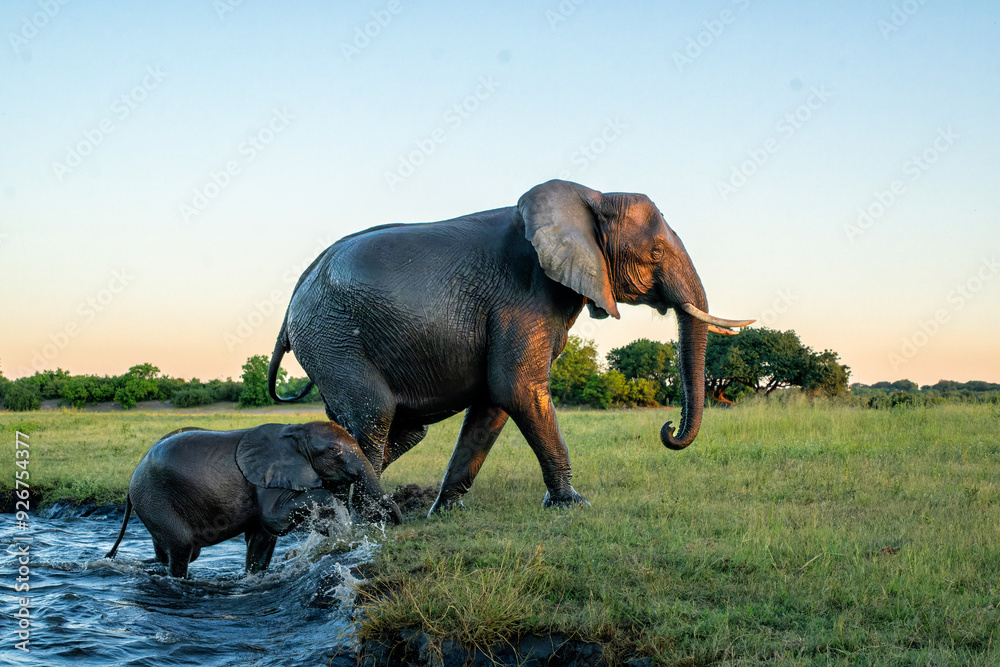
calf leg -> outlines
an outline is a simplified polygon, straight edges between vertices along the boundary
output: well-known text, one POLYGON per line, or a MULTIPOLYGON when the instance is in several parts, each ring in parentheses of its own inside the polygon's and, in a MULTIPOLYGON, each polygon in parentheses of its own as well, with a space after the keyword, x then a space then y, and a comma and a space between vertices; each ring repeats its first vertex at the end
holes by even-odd
POLYGON ((191 545, 187 544, 181 545, 171 545, 167 550, 167 570, 171 577, 184 578, 187 576, 188 565, 191 561, 192 549, 191 545))
POLYGON ((272 558, 277 538, 261 526, 246 530, 245 537, 247 548, 245 566, 248 573, 254 573, 266 570, 272 558))

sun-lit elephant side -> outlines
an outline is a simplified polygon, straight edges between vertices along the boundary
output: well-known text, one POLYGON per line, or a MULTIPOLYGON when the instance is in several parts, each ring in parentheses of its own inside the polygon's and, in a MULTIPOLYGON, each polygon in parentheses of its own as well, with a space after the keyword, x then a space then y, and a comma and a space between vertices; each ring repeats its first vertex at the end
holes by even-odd
POLYGON ((549 395, 549 368, 566 343, 568 331, 586 304, 592 317, 620 317, 616 303, 648 305, 662 314, 673 308, 678 317, 683 410, 677 433, 668 421, 661 430, 662 443, 673 449, 686 448, 696 437, 703 417, 706 331, 750 324, 710 317, 704 288, 683 244, 645 194, 601 193, 575 183, 554 180, 532 188, 513 206, 434 223, 386 225, 345 237, 324 251, 302 275, 292 295, 271 361, 268 388, 277 401, 303 397, 279 399, 274 388, 282 357, 290 349, 320 391, 329 416, 352 433, 378 474, 422 439, 429 424, 469 409, 432 513, 452 506, 467 491, 508 417, 512 417, 537 457, 547 489, 545 506, 587 502, 572 488, 570 460, 549 395))

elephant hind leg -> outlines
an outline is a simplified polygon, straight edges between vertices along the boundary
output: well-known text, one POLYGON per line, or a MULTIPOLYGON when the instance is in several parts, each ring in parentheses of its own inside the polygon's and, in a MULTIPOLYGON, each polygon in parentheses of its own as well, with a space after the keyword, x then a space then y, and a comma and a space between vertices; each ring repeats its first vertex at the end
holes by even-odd
POLYGON ((498 406, 478 404, 470 407, 466 414, 455 449, 449 462, 442 482, 439 495, 431 509, 429 515, 451 508, 470 488, 486 457, 508 419, 507 413, 498 406))
POLYGON ((269 566, 276 544, 277 538, 262 527, 258 527, 247 530, 245 537, 247 544, 247 549, 245 565, 247 572, 252 574, 263 571, 269 566))

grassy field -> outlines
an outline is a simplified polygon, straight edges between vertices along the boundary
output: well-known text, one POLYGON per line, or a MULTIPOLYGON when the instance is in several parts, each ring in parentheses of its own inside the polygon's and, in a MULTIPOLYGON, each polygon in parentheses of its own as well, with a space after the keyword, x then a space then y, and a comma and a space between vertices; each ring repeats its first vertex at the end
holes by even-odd
MULTIPOLYGON (((1000 437, 1000 409, 959 405, 880 411, 773 403, 707 411, 699 440, 683 453, 664 450, 657 437, 659 425, 677 411, 562 411, 560 421, 574 461, 574 487, 591 501, 592 507, 552 511, 540 508, 544 490, 537 461, 512 424, 505 430, 464 502, 468 509, 390 529, 363 599, 362 636, 387 637, 406 627, 484 647, 520 634, 557 632, 606 644, 608 657, 651 656, 661 664, 825 664, 1000 665, 1000 437)), ((268 421, 306 421, 317 415, 49 414, 3 415, 0 420, 12 445, 17 424, 30 431, 32 482, 52 497, 120 500, 135 464, 154 439, 182 424, 234 429, 268 421)), ((404 483, 438 484, 461 422, 454 418, 432 429, 427 440, 388 469, 382 479, 387 490, 404 483)), ((12 457, 4 457, 0 488, 9 488, 13 478, 12 457)))

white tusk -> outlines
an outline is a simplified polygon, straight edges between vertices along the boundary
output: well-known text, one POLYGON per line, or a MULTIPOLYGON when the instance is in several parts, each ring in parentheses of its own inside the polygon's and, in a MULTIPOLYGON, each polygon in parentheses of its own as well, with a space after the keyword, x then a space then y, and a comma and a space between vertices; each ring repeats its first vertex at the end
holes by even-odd
MULTIPOLYGON (((709 324, 721 327, 742 327, 751 324, 757 320, 736 321, 715 317, 701 310, 689 303, 683 303, 679 307, 693 317, 709 324)), ((717 331, 715 333, 722 333, 717 331)))
POLYGON ((736 335, 738 332, 731 329, 721 327, 711 324, 707 326, 708 331, 724 335, 736 335))

